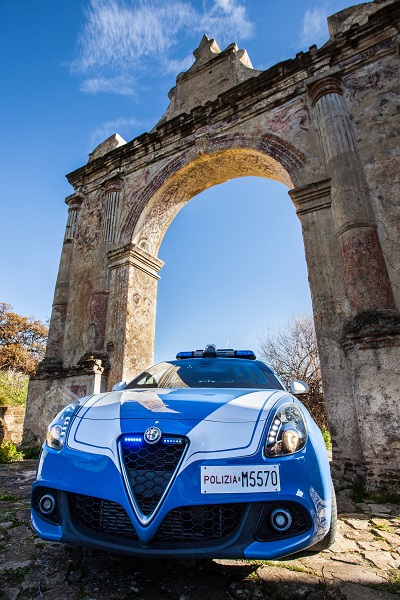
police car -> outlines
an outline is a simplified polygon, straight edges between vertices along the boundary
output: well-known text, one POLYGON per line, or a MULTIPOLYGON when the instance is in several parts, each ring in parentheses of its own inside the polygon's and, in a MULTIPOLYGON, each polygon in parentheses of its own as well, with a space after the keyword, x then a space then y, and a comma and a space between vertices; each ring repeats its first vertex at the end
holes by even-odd
POLYGON ((92 395, 66 407, 51 423, 42 449, 32 493, 32 524, 42 539, 142 557, 276 559, 299 552, 323 550, 333 543, 336 529, 336 506, 326 449, 321 433, 306 409, 294 395, 308 392, 307 384, 293 380, 288 392, 270 367, 257 360, 252 351, 219 349, 210 344, 203 350, 177 353, 176 360, 159 363, 130 381, 117 384, 111 392, 92 395))

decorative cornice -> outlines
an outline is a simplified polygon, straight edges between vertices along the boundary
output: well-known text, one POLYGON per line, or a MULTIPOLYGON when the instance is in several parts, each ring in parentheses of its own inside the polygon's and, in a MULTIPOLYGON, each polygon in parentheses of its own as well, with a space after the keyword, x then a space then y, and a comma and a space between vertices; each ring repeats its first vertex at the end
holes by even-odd
POLYGON ((158 272, 164 264, 164 262, 141 248, 135 244, 127 244, 118 249, 108 252, 109 266, 110 269, 114 269, 129 265, 133 266, 157 280, 159 279, 158 272))
POLYGON ((331 199, 330 195, 331 191, 331 186, 330 179, 327 179, 316 182, 301 187, 293 189, 288 192, 297 210, 296 211, 298 215, 306 214, 307 213, 330 208, 331 204, 331 199))

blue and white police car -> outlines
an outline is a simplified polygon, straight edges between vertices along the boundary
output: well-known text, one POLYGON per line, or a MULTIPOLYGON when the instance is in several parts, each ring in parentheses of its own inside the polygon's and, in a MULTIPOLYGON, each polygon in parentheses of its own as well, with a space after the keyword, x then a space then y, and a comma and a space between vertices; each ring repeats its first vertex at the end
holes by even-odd
POLYGON ((32 522, 37 533, 43 539, 143 557, 275 559, 300 552, 323 550, 333 543, 336 527, 336 505, 327 454, 321 433, 304 406, 292 394, 307 393, 307 384, 293 381, 288 393, 273 371, 250 351, 219 350, 211 344, 203 350, 180 352, 174 360, 157 364, 128 383, 117 384, 111 392, 93 395, 68 406, 51 422, 39 461, 37 475, 32 490, 32 522))

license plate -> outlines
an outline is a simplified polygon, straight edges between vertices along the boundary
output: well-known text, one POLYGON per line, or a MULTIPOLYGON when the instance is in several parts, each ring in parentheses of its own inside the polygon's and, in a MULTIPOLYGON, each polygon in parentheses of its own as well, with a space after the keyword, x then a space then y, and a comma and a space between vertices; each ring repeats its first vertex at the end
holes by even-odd
POLYGON ((245 466, 201 466, 201 494, 216 493, 246 493, 269 492, 280 492, 280 486, 279 465, 260 465, 251 467, 245 466))

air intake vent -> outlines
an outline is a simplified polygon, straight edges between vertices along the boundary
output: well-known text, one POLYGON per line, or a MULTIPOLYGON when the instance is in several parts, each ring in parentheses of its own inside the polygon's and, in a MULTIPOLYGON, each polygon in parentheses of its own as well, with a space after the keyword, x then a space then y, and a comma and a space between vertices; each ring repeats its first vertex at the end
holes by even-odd
POLYGON ((137 536, 129 517, 123 507, 116 502, 104 500, 99 498, 77 494, 69 494, 70 509, 77 523, 82 527, 98 533, 120 538, 136 540, 137 536))
POLYGON ((139 512, 138 516, 143 523, 147 522, 158 506, 172 481, 182 459, 188 443, 187 439, 181 436, 164 436, 157 444, 148 444, 140 439, 139 435, 124 436, 121 442, 121 455, 125 471, 126 480, 129 485, 133 499, 139 512), (126 442, 127 439, 138 440, 133 442, 126 442))
POLYGON ((188 506, 175 508, 166 516, 161 525, 154 541, 171 542, 189 542, 193 543, 219 539, 224 538, 236 531, 242 521, 245 509, 247 504, 238 504, 188 506))

